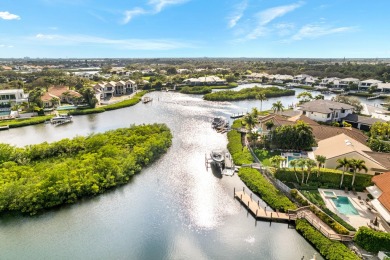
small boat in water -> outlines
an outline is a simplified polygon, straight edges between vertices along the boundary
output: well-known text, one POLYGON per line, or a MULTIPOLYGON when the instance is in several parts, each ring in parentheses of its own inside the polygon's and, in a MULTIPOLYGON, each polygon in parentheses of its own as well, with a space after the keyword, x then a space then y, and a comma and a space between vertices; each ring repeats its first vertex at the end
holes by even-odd
POLYGON ((215 117, 212 122, 212 127, 215 128, 220 128, 227 127, 228 125, 228 123, 226 119, 222 117, 215 117))
POLYGON ((50 121, 51 124, 56 125, 60 125, 72 122, 72 116, 70 115, 57 115, 57 116, 52 118, 50 121))
POLYGON ((144 96, 142 99, 142 102, 145 103, 151 102, 153 99, 152 98, 148 96, 144 96))

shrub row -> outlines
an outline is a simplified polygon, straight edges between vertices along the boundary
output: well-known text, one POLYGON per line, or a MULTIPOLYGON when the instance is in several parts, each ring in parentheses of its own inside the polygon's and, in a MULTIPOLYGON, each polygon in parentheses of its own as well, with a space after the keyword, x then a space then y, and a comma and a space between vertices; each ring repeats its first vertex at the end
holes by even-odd
POLYGON ((0 125, 1 126, 9 125, 9 128, 14 128, 26 126, 31 125, 40 124, 45 122, 46 121, 50 120, 53 116, 40 116, 36 117, 26 118, 21 119, 17 119, 6 121, 1 122, 0 125))
MULTIPOLYGON (((320 168, 320 174, 317 178, 317 173, 318 169, 313 169, 309 179, 308 185, 317 188, 339 188, 342 172, 342 171, 332 169, 324 168, 320 168)), ((284 182, 296 182, 296 178, 294 173, 294 169, 288 168, 281 168, 276 171, 275 176, 278 179, 284 182)), ((354 186, 356 190, 363 191, 366 187, 371 185, 371 180, 372 176, 365 174, 358 174, 357 172, 355 181, 354 186)), ((344 175, 343 187, 350 187, 352 180, 352 174, 346 172, 344 175)), ((296 168, 297 176, 301 176, 301 169, 296 168)))
POLYGON ((356 231, 356 229, 341 218, 336 214, 327 208, 325 207, 323 207, 322 210, 331 217, 348 230, 351 231, 356 231))
POLYGON ((294 199, 298 201, 301 205, 305 206, 309 206, 310 204, 310 210, 317 216, 325 223, 329 226, 336 232, 340 234, 346 235, 350 234, 349 233, 348 229, 333 219, 325 213, 318 209, 314 206, 309 203, 307 199, 303 197, 298 193, 296 189, 292 189, 291 192, 290 192, 294 199))
POLYGON ((101 113, 107 111, 114 110, 126 107, 132 106, 140 102, 141 101, 141 97, 147 93, 147 91, 141 91, 135 95, 130 99, 126 100, 113 104, 107 105, 103 107, 88 109, 83 109, 70 111, 69 114, 74 115, 84 115, 88 114, 101 113))
POLYGON ((373 230, 367 227, 361 226, 363 227, 360 227, 354 238, 354 240, 359 246, 368 251, 376 253, 379 251, 390 251, 390 233, 387 233, 373 230))
POLYGON ((260 173, 256 169, 248 168, 241 168, 238 173, 238 175, 241 179, 248 187, 252 191, 261 197, 261 199, 265 201, 271 208, 276 209, 282 212, 286 212, 289 210, 293 210, 297 208, 295 204, 290 201, 286 196, 277 189, 260 173))
POLYGON ((227 148, 232 156, 233 160, 236 165, 249 164, 253 162, 253 159, 247 147, 243 147, 242 143, 241 134, 235 130, 230 130, 227 135, 229 144, 228 142, 227 148))
POLYGON ((361 259, 349 249, 345 245, 338 241, 333 241, 327 238, 314 228, 305 220, 301 219, 297 219, 296 224, 296 230, 312 244, 315 246, 315 247, 325 259, 344 260, 348 260, 361 259))
POLYGON ((204 100, 215 101, 230 101, 250 99, 256 99, 257 94, 263 93, 268 98, 286 96, 295 95, 295 90, 289 90, 281 89, 277 87, 264 87, 264 88, 256 86, 252 88, 248 88, 237 91, 231 91, 231 90, 215 92, 204 95, 204 100))
POLYGON ((195 86, 193 87, 187 86, 182 88, 181 87, 180 93, 187 94, 205 94, 210 93, 212 92, 212 88, 207 86, 195 86))

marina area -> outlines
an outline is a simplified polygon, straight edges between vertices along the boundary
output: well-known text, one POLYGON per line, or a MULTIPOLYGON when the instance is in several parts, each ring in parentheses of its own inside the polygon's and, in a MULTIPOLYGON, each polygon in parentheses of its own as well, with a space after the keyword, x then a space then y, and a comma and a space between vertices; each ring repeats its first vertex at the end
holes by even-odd
MULTIPOLYGON (((228 102, 206 102, 199 96, 191 96, 170 91, 149 93, 154 100, 153 106, 136 105, 132 107, 97 114, 72 117, 73 124, 56 127, 46 124, 25 127, 0 132, 1 138, 6 142, 18 146, 46 142, 53 142, 61 139, 101 132, 128 126, 132 124, 165 123, 171 128, 174 136, 172 146, 166 155, 134 177, 128 184, 96 197, 48 211, 32 218, 20 216, 5 216, 6 221, 0 222, 0 257, 5 259, 74 258, 161 259, 194 258, 198 259, 235 258, 257 259, 261 256, 266 259, 308 259, 317 251, 300 234, 283 223, 263 221, 256 222, 244 206, 232 196, 234 187, 242 187, 243 183, 236 174, 217 178, 204 166, 205 154, 215 150, 226 149, 227 142, 226 135, 217 133, 211 126, 212 119, 216 117, 228 117, 234 113, 239 113, 257 105, 257 101, 239 101, 243 106, 228 102), (280 250, 282 246, 289 250, 280 250), (22 244, 24 249, 18 250, 22 244), (69 247, 74 248, 70 253, 69 247)), ((251 198, 263 208, 268 206, 254 194, 251 198)), ((264 101, 263 109, 271 108, 266 106, 264 101)))

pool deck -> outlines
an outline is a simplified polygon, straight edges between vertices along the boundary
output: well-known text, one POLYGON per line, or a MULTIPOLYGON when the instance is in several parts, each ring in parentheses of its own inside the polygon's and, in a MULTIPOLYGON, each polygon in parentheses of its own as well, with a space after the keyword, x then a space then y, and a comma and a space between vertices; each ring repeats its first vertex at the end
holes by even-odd
MULTIPOLYGON (((369 210, 370 206, 366 202, 366 200, 368 193, 362 192, 357 192, 354 195, 352 191, 347 192, 346 194, 344 190, 322 189, 318 189, 325 203, 327 208, 338 215, 338 216, 357 229, 361 226, 367 226, 370 224, 370 220, 374 220, 377 216, 375 210, 369 210), (340 213, 334 205, 330 198, 324 197, 323 191, 329 191, 333 192, 338 196, 342 196, 349 197, 350 201, 357 211, 358 211, 359 215, 345 215, 340 213), (358 199, 360 195, 361 200, 358 199)), ((379 229, 384 231, 386 229, 381 225, 379 225, 379 229)))

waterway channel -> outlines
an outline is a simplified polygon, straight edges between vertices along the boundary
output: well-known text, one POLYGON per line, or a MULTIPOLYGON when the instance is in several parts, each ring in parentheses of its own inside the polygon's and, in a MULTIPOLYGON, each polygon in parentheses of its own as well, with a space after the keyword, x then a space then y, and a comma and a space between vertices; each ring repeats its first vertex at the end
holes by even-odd
MULTIPOLYGON (((166 123, 172 130, 174 137, 172 146, 162 158, 133 178, 130 183, 94 198, 84 200, 72 205, 68 205, 33 216, 0 216, 0 259, 293 259, 310 259, 315 252, 314 248, 291 227, 283 223, 257 222, 233 197, 233 187, 242 189, 243 185, 238 177, 222 177, 205 167, 205 155, 213 149, 227 147, 226 134, 219 134, 212 130, 210 123, 214 116, 228 116, 232 114, 249 110, 255 106, 259 107, 259 101, 221 102, 204 102, 200 96, 193 96, 170 92, 155 92, 150 94, 154 102, 98 114, 74 117, 74 123, 60 126, 45 124, 14 129, 0 132, 0 141, 19 146, 30 144, 53 141, 128 126, 132 124, 155 123, 166 123)), ((284 97, 280 99, 286 106, 297 101, 295 97, 284 97)), ((263 109, 269 109, 278 98, 263 102, 263 109)))

